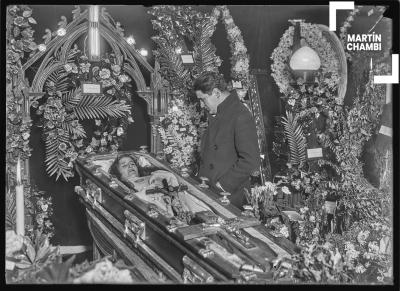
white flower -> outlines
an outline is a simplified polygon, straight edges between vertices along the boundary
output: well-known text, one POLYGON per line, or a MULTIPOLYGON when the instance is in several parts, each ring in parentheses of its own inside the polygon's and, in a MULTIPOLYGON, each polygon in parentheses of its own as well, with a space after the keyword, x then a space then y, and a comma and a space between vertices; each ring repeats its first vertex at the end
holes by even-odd
POLYGON ((300 211, 303 215, 304 214, 310 209, 307 207, 302 207, 301 209, 300 207, 300 211))
POLYGON ((289 236, 289 231, 287 226, 285 225, 283 225, 280 229, 280 231, 279 231, 284 237, 288 238, 289 236))
POLYGON ((111 65, 111 68, 116 75, 118 75, 120 73, 121 69, 122 68, 118 65, 111 65))
POLYGON ((46 212, 48 208, 48 204, 42 204, 41 207, 44 212, 46 212))
POLYGON ((358 264, 355 269, 356 273, 363 273, 367 270, 366 269, 362 264, 358 264))
POLYGON ((379 246, 376 241, 372 241, 374 242, 369 242, 368 245, 369 251, 375 254, 379 252, 379 246))
POLYGON ((235 54, 240 53, 246 53, 247 51, 247 50, 243 43, 238 41, 236 41, 234 46, 235 54))
POLYGON ((89 63, 81 63, 80 65, 82 73, 89 72, 91 64, 89 63))
POLYGON ((129 81, 129 77, 126 75, 122 75, 118 76, 119 81, 123 83, 128 82, 129 81))
POLYGON ((236 27, 233 28, 229 29, 228 28, 227 32, 230 37, 234 38, 238 36, 239 34, 240 36, 240 32, 238 28, 236 27))
POLYGON ((291 98, 288 100, 288 104, 292 106, 294 106, 296 101, 297 100, 291 98))
POLYGON ((101 70, 99 74, 99 75, 102 79, 106 79, 110 78, 110 72, 109 70, 104 68, 104 69, 101 70))
POLYGON ((311 222, 315 222, 315 216, 311 215, 309 218, 309 219, 311 222))
POLYGON ((369 235, 369 231, 360 231, 357 237, 357 241, 358 241, 360 245, 364 245, 366 243, 366 239, 367 239, 369 235))
POLYGON ((313 235, 318 235, 319 233, 319 232, 318 228, 314 228, 312 232, 313 235))
POLYGON ((287 194, 288 195, 292 194, 291 193, 287 186, 283 186, 285 187, 281 187, 283 188, 281 189, 283 193, 287 194))
POLYGON ((357 251, 354 249, 350 249, 346 251, 346 256, 350 262, 359 256, 359 251, 357 251))

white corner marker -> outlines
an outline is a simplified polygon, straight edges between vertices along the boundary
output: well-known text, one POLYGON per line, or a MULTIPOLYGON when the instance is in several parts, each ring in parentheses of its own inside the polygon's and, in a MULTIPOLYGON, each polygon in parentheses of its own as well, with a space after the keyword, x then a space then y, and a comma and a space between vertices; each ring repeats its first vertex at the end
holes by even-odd
POLYGON ((392 54, 392 67, 391 65, 392 71, 392 75, 380 76, 374 76, 374 83, 377 84, 395 84, 399 83, 399 54, 392 54))
POLYGON ((336 10, 353 10, 354 8, 354 1, 330 1, 329 4, 329 30, 332 31, 336 31, 336 10))

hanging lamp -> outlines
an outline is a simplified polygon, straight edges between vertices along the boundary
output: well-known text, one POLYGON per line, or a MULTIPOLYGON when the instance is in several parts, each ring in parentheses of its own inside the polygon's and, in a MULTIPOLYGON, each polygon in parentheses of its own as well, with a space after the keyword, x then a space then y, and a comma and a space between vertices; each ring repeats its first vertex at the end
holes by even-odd
POLYGON ((295 26, 292 51, 293 51, 289 64, 296 81, 299 77, 303 79, 305 83, 310 83, 314 82, 314 75, 316 71, 320 68, 321 64, 320 59, 317 53, 311 48, 307 44, 304 39, 301 38, 300 28, 300 24, 304 20, 296 20, 298 19, 292 21, 295 22, 295 26))

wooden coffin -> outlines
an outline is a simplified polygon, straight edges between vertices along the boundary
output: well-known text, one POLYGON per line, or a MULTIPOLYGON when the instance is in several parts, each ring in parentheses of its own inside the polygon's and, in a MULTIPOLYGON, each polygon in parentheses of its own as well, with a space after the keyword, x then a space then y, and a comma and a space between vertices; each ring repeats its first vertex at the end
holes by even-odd
POLYGON ((84 159, 77 159, 75 167, 80 177, 80 186, 76 186, 75 190, 86 207, 89 226, 97 248, 103 254, 113 254, 136 266, 140 273, 139 277, 145 282, 255 282, 268 282, 272 276, 270 269, 272 260, 278 256, 289 256, 295 252, 295 245, 286 239, 273 237, 257 219, 241 211, 233 205, 224 205, 219 201, 220 195, 202 187, 196 178, 181 176, 164 162, 155 158, 152 154, 132 151, 126 152, 138 157, 143 157, 151 164, 151 168, 167 170, 175 174, 181 187, 167 194, 178 194, 191 203, 195 203, 208 207, 191 214, 192 219, 188 222, 179 217, 172 217, 148 202, 137 197, 134 191, 108 173, 108 168, 118 154, 107 154, 93 155, 84 159))

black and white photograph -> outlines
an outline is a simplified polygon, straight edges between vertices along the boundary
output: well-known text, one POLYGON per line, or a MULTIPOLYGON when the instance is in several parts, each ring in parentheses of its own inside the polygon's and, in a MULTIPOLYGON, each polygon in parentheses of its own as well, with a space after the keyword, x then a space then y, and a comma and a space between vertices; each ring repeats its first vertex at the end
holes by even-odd
POLYGON ((5 285, 63 284, 162 285, 261 285, 268 288, 296 285, 378 286, 398 290, 399 206, 398 172, 399 46, 399 1, 326 1, 292 4, 281 3, 211 5, 183 4, 75 3, 50 4, 7 0, 1 2, 5 108, 4 165, 5 285))

